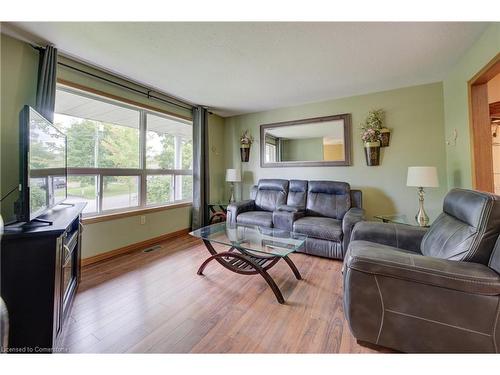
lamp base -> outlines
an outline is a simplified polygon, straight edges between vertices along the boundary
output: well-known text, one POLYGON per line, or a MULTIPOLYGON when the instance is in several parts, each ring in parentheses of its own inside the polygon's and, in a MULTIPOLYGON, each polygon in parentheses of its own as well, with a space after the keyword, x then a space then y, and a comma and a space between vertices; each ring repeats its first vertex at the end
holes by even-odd
POLYGON ((429 222, 429 218, 425 211, 424 206, 424 191, 423 187, 419 187, 418 189, 419 205, 419 209, 415 217, 415 218, 417 222, 420 226, 428 226, 429 222))
POLYGON ((234 182, 230 182, 230 196, 229 203, 233 203, 235 202, 234 193, 234 182))

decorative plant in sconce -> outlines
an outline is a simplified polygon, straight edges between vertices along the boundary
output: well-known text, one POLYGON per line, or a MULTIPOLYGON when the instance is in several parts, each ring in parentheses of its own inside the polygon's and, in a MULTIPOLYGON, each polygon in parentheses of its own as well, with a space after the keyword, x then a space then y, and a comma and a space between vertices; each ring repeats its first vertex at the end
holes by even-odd
POLYGON ((248 130, 245 130, 245 131, 240 138, 240 149, 241 161, 244 162, 248 162, 249 160, 250 150, 251 146, 254 141, 254 139, 252 135, 250 135, 248 130))
POLYGON ((382 128, 383 124, 384 111, 381 109, 377 109, 379 110, 373 110, 369 112, 364 125, 365 126, 369 128, 375 128, 380 130, 382 128))
POLYGON ((364 143, 365 142, 379 142, 380 140, 380 131, 379 129, 371 128, 365 128, 362 130, 361 137, 364 143))
POLYGON ((385 147, 389 146, 390 136, 390 130, 383 126, 384 120, 384 111, 381 109, 370 111, 365 121, 361 127, 361 138, 364 143, 366 161, 368 166, 375 166, 380 164, 380 147, 385 147))
POLYGON ((245 147, 245 146, 249 148, 252 144, 254 141, 254 139, 252 135, 250 135, 248 130, 245 130, 245 131, 240 138, 241 147, 245 147))

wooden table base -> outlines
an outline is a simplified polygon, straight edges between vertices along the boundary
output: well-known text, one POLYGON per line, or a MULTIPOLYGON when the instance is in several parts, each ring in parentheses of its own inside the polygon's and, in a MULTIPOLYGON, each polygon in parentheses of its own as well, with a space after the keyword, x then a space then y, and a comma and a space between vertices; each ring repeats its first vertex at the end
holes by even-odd
POLYGON ((272 278, 267 271, 277 263, 281 257, 283 258, 289 266, 298 280, 302 278, 293 261, 287 256, 282 257, 279 256, 260 256, 246 252, 245 250, 234 247, 232 247, 227 251, 218 253, 213 247, 209 240, 203 240, 203 241, 211 256, 204 261, 198 270, 197 274, 202 275, 205 268, 212 260, 216 260, 220 264, 227 269, 238 274, 251 275, 260 274, 271 288, 280 304, 284 304, 285 301, 280 290, 272 278))

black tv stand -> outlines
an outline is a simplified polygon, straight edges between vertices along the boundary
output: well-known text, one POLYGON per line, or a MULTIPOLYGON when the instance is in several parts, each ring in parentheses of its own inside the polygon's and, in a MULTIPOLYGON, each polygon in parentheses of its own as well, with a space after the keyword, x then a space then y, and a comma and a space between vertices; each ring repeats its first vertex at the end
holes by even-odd
POLYGON ((56 352, 64 351, 65 345, 66 324, 69 320, 71 306, 75 296, 80 277, 81 247, 81 213, 87 203, 78 203, 73 206, 50 210, 35 221, 52 223, 49 225, 29 225, 25 226, 14 224, 16 230, 9 230, 13 225, 7 225, 1 242, 0 261, 0 294, 6 305, 9 315, 9 331, 8 350, 24 349, 28 353, 49 351, 56 352))

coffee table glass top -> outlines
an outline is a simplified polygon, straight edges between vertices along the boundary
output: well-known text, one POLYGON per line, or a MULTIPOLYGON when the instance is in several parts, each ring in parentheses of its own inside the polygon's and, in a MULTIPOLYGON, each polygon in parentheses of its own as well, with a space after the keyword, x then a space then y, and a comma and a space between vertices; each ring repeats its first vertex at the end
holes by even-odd
POLYGON ((209 241, 237 248, 246 251, 275 256, 283 257, 300 249, 304 244, 307 236, 274 228, 267 228, 239 224, 231 225, 227 223, 223 222, 204 227, 189 233, 193 236, 209 241))
MULTIPOLYGON (((413 226, 420 226, 416 219, 414 214, 410 214, 400 213, 401 214, 385 215, 375 215, 374 217, 383 221, 384 222, 403 224, 413 226)), ((435 219, 436 219, 437 215, 429 214, 429 223, 423 227, 429 227, 435 219)))

